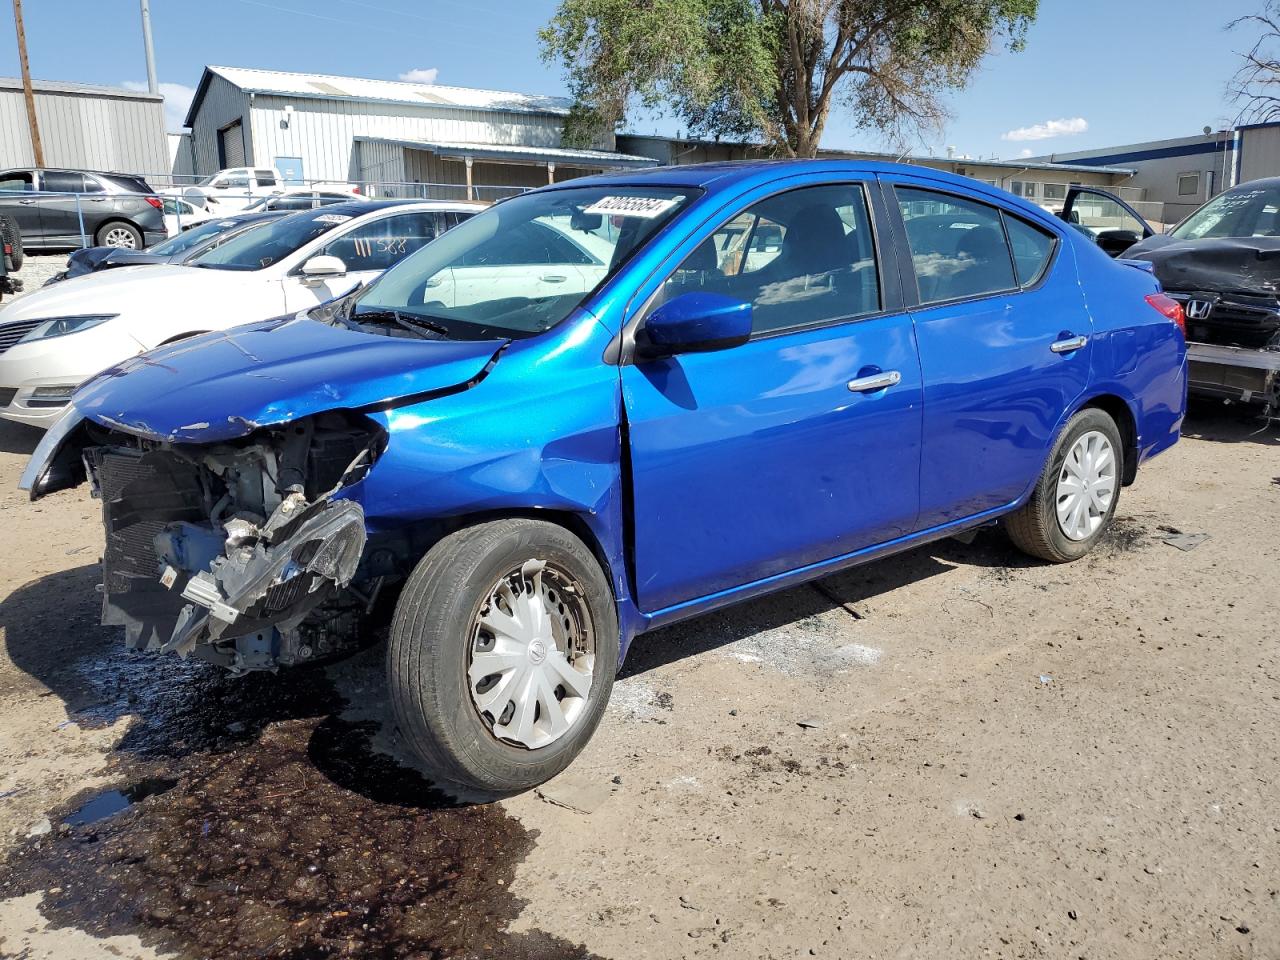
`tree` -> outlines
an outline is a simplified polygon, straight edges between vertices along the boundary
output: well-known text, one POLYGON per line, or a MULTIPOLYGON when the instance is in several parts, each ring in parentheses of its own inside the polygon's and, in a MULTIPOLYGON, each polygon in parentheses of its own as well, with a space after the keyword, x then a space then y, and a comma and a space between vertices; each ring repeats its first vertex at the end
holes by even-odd
POLYGON ((1280 44, 1280 9, 1275 0, 1267 0, 1261 13, 1238 18, 1228 23, 1227 30, 1252 27, 1259 30, 1259 35, 1249 50, 1241 55, 1242 61, 1228 87, 1228 92, 1233 101, 1241 105, 1237 123, 1250 123, 1268 122, 1280 118, 1280 54, 1275 50, 1280 44))
POLYGON ((566 125, 566 142, 586 146, 617 127, 634 106, 671 109, 695 134, 759 137, 784 156, 814 156, 834 106, 843 105, 857 125, 875 130, 896 143, 938 128, 947 115, 941 96, 965 85, 996 41, 1018 50, 1037 12, 1039 0, 563 0, 556 14, 539 35, 544 59, 564 66, 575 101, 566 125))

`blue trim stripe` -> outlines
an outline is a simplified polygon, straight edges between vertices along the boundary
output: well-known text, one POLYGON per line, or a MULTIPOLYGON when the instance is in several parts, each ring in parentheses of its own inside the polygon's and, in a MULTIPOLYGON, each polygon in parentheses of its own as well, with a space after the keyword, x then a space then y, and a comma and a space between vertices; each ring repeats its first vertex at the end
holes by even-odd
POLYGON ((1180 157, 1220 152, 1224 152, 1226 142, 1210 141, 1208 142, 1102 156, 1091 156, 1068 160, 1055 160, 1056 164, 1072 166, 1089 165, 1108 166, 1139 161, 1180 157))

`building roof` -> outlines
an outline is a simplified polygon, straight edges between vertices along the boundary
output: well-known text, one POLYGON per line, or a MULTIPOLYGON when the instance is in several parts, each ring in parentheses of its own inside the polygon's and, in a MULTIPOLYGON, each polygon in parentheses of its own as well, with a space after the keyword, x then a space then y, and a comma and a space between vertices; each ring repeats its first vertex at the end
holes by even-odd
POLYGON ((610 151, 462 142, 437 142, 370 136, 356 136, 357 141, 389 143, 416 149, 428 150, 442 157, 458 159, 467 158, 518 161, 612 168, 640 168, 658 165, 658 161, 651 158, 610 151))
POLYGON ((1233 131, 1219 131, 1212 133, 1097 148, 1091 150, 1055 153, 1029 158, 1037 162, 1066 165, 1083 170, 1085 164, 1135 163, 1148 160, 1163 159, 1226 151, 1233 148, 1233 131))
POLYGON ((489 111, 567 115, 571 102, 565 98, 432 84, 218 66, 206 66, 184 123, 190 127, 212 76, 219 76, 248 93, 305 98, 349 100, 489 111))
MULTIPOLYGON (((39 93, 59 93, 86 96, 159 101, 164 100, 161 94, 118 87, 38 80, 32 80, 33 91, 39 93)), ((0 77, 0 89, 21 91, 24 87, 20 78, 0 77)))
MULTIPOLYGON (((846 158, 873 162, 918 163, 945 163, 963 167, 980 166, 1020 171, 1027 170, 1061 171, 1061 164, 1040 158, 1002 160, 994 159, 978 159, 966 157, 944 157, 924 155, 905 155, 864 151, 821 148, 818 152, 819 158, 833 159, 846 158)), ((647 140, 692 146, 707 146, 738 147, 750 149, 764 149, 762 144, 739 141, 716 140, 684 137, 676 138, 628 133, 618 135, 621 140, 647 140)), ((1132 176, 1136 171, 1130 168, 1101 165, 1089 166, 1073 163, 1074 168, 1083 172, 1125 176, 1132 176)))

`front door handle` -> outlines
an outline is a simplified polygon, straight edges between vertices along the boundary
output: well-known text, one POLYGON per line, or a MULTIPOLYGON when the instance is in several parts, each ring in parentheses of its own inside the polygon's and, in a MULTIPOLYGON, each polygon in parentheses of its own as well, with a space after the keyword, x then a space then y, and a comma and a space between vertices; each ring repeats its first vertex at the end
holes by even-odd
POLYGON ((549 275, 543 275, 539 278, 544 282, 553 283, 561 283, 567 281, 567 276, 563 275, 547 274, 549 275))
POLYGON ((18 202, 22 205, 31 205, 37 202, 33 199, 23 199, 18 202))
POLYGON ((896 385, 901 382, 901 374, 897 371, 886 371, 848 381, 848 389, 853 392, 868 393, 885 389, 896 385))
POLYGON ((1082 335, 1056 341, 1050 345, 1051 351, 1058 354, 1064 354, 1076 351, 1084 347, 1088 342, 1088 337, 1082 335))

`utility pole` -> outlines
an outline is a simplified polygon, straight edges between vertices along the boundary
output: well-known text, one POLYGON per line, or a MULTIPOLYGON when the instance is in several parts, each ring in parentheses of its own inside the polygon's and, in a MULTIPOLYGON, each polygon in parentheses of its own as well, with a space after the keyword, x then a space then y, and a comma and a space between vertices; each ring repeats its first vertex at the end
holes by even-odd
POLYGON ((141 0, 141 11, 147 75, 149 92, 155 94, 159 92, 155 63, 150 16, 149 0, 141 0))
POLYGON ((37 120, 27 52, 25 33, 22 16, 21 0, 13 0, 20 65, 35 166, 39 168, 44 166, 44 160, 37 120))

